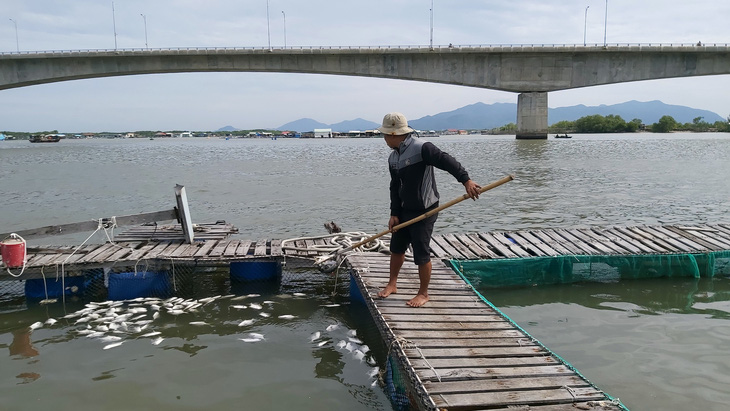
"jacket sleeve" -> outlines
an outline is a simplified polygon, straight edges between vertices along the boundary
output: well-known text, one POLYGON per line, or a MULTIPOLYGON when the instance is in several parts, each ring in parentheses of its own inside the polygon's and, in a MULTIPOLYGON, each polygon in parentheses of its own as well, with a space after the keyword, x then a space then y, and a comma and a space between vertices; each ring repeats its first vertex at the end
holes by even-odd
POLYGON ((397 172, 393 169, 389 167, 390 175, 391 179, 389 187, 390 197, 390 216, 399 216, 401 209, 401 204, 402 204, 399 193, 400 187, 399 180, 397 176, 397 172))
POLYGON ((447 153, 442 151, 430 142, 425 142, 422 147, 422 157, 425 163, 440 169, 446 171, 455 177, 457 181, 463 184, 470 179, 468 173, 464 168, 457 160, 447 153))

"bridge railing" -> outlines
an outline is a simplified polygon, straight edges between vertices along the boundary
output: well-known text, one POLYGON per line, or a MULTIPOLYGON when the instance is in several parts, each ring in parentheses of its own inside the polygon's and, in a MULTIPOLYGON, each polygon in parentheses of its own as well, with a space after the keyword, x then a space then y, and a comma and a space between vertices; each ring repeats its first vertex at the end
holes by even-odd
POLYGON ((125 48, 103 49, 84 49, 21 51, 8 51, 0 52, 0 56, 29 55, 62 55, 82 53, 159 52, 200 51, 275 51, 318 50, 385 50, 390 49, 407 50, 456 49, 497 49, 501 50, 508 49, 516 50, 541 48, 546 49, 560 49, 564 48, 583 49, 632 49, 637 47, 666 48, 686 48, 695 50, 705 48, 730 47, 730 43, 615 43, 571 44, 567 43, 559 44, 532 43, 516 44, 438 45, 432 47, 428 45, 390 45, 368 46, 313 46, 259 47, 182 47, 160 48, 125 48))

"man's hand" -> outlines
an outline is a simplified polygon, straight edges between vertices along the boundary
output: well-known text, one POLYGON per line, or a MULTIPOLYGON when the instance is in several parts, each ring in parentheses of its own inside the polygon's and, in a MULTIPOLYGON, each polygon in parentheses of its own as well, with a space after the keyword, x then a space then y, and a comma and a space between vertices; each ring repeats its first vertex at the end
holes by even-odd
POLYGON ((396 216, 391 216, 389 220, 388 226, 390 231, 393 231, 393 228, 399 224, 400 222, 398 217, 396 216))
POLYGON ((466 194, 472 199, 475 200, 479 198, 480 192, 481 187, 477 184, 471 180, 469 180, 464 183, 463 184, 466 190, 466 194))

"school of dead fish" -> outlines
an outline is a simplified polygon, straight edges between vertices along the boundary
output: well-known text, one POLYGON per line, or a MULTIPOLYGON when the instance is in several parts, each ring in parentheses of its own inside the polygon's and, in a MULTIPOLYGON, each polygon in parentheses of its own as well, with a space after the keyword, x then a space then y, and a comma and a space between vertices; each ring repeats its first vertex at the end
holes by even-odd
MULTIPOLYGON (((142 297, 129 300, 93 302, 87 303, 84 308, 60 318, 80 328, 74 332, 89 338, 94 338, 105 344, 102 350, 108 350, 121 346, 129 339, 150 339, 151 344, 158 345, 164 341, 160 331, 151 331, 147 329, 163 314, 175 316, 197 312, 199 308, 217 300, 242 300, 259 297, 258 293, 243 296, 223 295, 198 299, 185 299, 178 297, 163 299, 151 297, 142 297)), ((373 379, 371 386, 376 385, 379 371, 374 359, 366 354, 371 350, 361 340, 357 339, 355 330, 347 330, 345 339, 337 337, 336 331, 340 328, 340 324, 331 324, 323 331, 317 331, 310 336, 309 342, 319 347, 330 344, 340 351, 350 353, 354 359, 366 363, 372 367, 368 374, 373 379)), ((230 305, 230 309, 242 310, 250 309, 258 312, 258 316, 266 318, 272 315, 262 310, 273 307, 274 301, 264 301, 260 303, 238 304, 230 305)), ((267 340, 263 334, 249 331, 245 337, 237 339, 246 343, 258 343, 267 340)), ((59 320, 50 318, 43 322, 35 322, 29 326, 31 332, 40 328, 54 326, 59 320)), ((256 319, 247 319, 239 322, 238 327, 247 327, 255 324, 256 319)), ((283 314, 276 317, 283 320, 292 320, 298 317, 290 314, 283 314)), ((190 321, 191 326, 210 326, 205 321, 190 321)), ((327 308, 338 307, 339 303, 322 305, 327 308)), ((304 293, 293 293, 293 297, 304 297, 304 293)))

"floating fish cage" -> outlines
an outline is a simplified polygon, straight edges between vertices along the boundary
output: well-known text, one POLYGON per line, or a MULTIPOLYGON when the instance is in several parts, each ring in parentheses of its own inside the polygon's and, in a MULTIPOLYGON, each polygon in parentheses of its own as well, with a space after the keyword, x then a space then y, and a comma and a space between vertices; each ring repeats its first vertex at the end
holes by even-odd
POLYGON ((617 255, 576 255, 478 260, 450 260, 451 265, 456 271, 461 273, 475 285, 487 288, 564 284, 583 282, 612 282, 630 279, 665 278, 671 277, 710 278, 717 276, 730 276, 730 250, 717 252, 676 254, 617 255))

